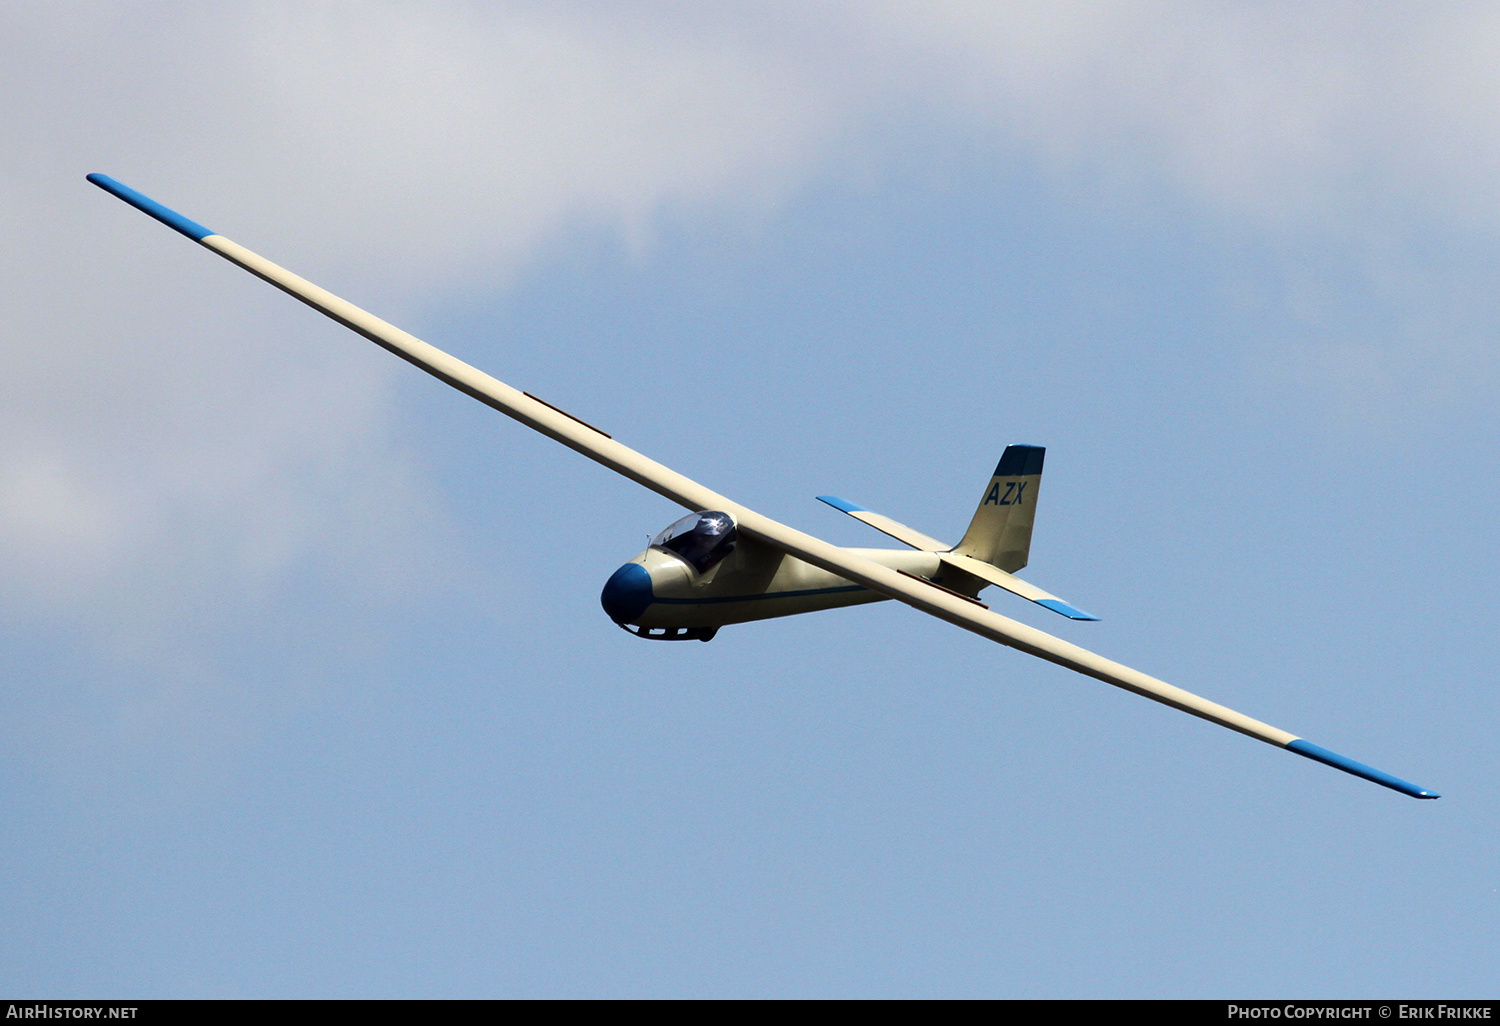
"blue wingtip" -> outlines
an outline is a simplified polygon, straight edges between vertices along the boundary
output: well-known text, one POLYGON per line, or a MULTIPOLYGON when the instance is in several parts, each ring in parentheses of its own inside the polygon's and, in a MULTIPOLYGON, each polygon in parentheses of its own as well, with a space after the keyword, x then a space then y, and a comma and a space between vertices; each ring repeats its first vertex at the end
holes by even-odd
POLYGON ((1300 739, 1287 743, 1286 748, 1296 753, 1419 799, 1435 799, 1441 796, 1411 783, 1300 739))
POLYGON ((866 508, 846 501, 834 496, 816 496, 817 499, 843 512, 851 514, 855 512, 868 512, 866 508))
POLYGON ((88 181, 195 241, 200 241, 215 232, 154 201, 148 197, 101 173, 90 173, 85 177, 88 181))
POLYGON ((1037 600, 1037 604, 1075 620, 1090 621, 1097 621, 1101 619, 1060 600, 1047 599, 1045 600, 1037 600))

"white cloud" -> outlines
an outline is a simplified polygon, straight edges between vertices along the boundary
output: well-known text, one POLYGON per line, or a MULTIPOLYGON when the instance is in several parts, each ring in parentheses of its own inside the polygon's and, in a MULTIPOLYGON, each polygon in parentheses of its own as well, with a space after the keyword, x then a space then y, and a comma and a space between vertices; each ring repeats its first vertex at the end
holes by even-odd
POLYGON ((228 589, 245 602, 327 548, 361 508, 390 511, 375 533, 434 516, 434 504, 394 440, 387 383, 401 368, 340 349, 304 350, 308 314, 251 282, 229 302, 208 257, 83 184, 82 173, 101 169, 396 320, 436 292, 479 282, 502 287, 551 237, 575 224, 608 225, 639 249, 664 209, 751 219, 785 199, 859 133, 873 138, 915 109, 1032 159, 1065 187, 1175 190, 1210 211, 1272 232, 1361 234, 1369 208, 1417 210, 1459 226, 1500 216, 1494 166, 1500 154, 1500 15, 1486 6, 930 2, 775 4, 713 8, 676 4, 13 5, 0 15, 1 180, 10 206, 0 244, 0 331, 8 373, 0 381, 0 601, 13 611, 114 610, 116 634, 145 615, 121 583, 150 581, 167 612, 228 589))
POLYGON ((391 266, 400 266, 414 288, 453 287, 452 276, 503 282, 540 241, 570 222, 603 222, 641 244, 664 205, 715 210, 772 203, 798 182, 816 149, 812 142, 833 114, 821 97, 799 89, 768 63, 711 37, 685 36, 668 24, 638 25, 539 8, 361 4, 311 8, 290 4, 245 20, 242 36, 255 103, 253 147, 266 153, 235 174, 257 199, 280 198, 297 233, 315 216, 330 256, 379 268, 386 287, 391 266))
POLYGON ((785 193, 816 149, 807 143, 828 112, 779 74, 721 42, 544 8, 413 4, 186 6, 52 5, 8 13, 0 136, 10 157, 3 184, 17 212, 0 244, 7 376, 0 386, 7 443, 0 475, 0 590, 17 609, 38 589, 65 602, 109 594, 160 547, 199 547, 214 554, 203 588, 277 576, 326 540, 328 517, 362 504, 413 517, 425 502, 376 468, 401 456, 389 443, 387 376, 341 351, 307 352, 270 340, 307 327, 306 313, 274 296, 227 322, 200 253, 81 183, 84 171, 102 170, 353 295, 378 277, 378 308, 390 317, 466 280, 501 286, 542 242, 571 223, 607 223, 641 247, 662 207, 755 210, 785 193), (310 389, 287 364, 311 361, 327 389, 310 389), (351 490, 339 500, 323 481, 351 490))
POLYGON ((962 104, 963 118, 976 120, 1061 171, 1176 185, 1219 210, 1271 220, 1329 210, 1346 217, 1350 206, 1396 198, 1456 218, 1500 216, 1500 195, 1489 172, 1500 152, 1500 65, 1493 60, 1500 16, 1491 5, 1143 3, 995 3, 939 2, 850 5, 851 15, 883 46, 904 86, 962 104))
POLYGON ((1471 264, 1492 262, 1490 239, 1500 221, 1500 31, 1500 12, 1488 4, 1244 4, 1209 2, 936 3, 849 4, 849 18, 865 32, 887 90, 924 98, 930 112, 1039 167, 1058 194, 1085 204, 1150 208, 1160 196, 1200 213, 1213 236, 1260 255, 1245 272, 1285 330, 1283 336, 1239 339, 1247 368, 1289 367, 1274 383, 1256 369, 1246 372, 1252 388, 1303 388, 1327 407, 1329 419, 1384 434, 1416 419, 1492 399, 1498 382, 1492 342, 1500 328, 1500 304, 1471 264), (1343 317, 1307 317, 1301 306, 1314 293, 1322 307, 1341 302, 1343 317))

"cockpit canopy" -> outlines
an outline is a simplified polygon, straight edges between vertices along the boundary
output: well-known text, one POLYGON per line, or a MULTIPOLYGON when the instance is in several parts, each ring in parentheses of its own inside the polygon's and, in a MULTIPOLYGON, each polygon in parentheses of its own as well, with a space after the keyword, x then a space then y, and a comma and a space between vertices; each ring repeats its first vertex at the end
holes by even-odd
POLYGON ((703 573, 715 565, 735 549, 737 530, 734 520, 727 513, 716 511, 703 511, 688 515, 672 524, 653 539, 650 545, 676 554, 690 564, 697 573, 703 573))

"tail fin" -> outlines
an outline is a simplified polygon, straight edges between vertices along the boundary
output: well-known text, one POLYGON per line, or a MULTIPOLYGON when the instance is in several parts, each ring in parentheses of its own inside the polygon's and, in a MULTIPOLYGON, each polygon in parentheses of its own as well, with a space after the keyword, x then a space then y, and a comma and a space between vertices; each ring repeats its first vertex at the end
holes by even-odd
POLYGON ((1009 445, 1005 450, 975 514, 963 538, 953 552, 981 560, 1011 574, 1027 565, 1045 447, 1025 445, 1009 445))

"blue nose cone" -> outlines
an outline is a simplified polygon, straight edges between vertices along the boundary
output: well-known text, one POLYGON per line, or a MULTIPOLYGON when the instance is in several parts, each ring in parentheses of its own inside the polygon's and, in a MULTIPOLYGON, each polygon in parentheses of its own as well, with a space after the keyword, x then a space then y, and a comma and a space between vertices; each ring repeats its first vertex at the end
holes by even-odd
POLYGON ((640 617, 653 600, 651 577, 644 567, 637 563, 627 563, 618 569, 608 580, 601 595, 601 603, 605 611, 614 622, 621 624, 632 623, 640 617))

